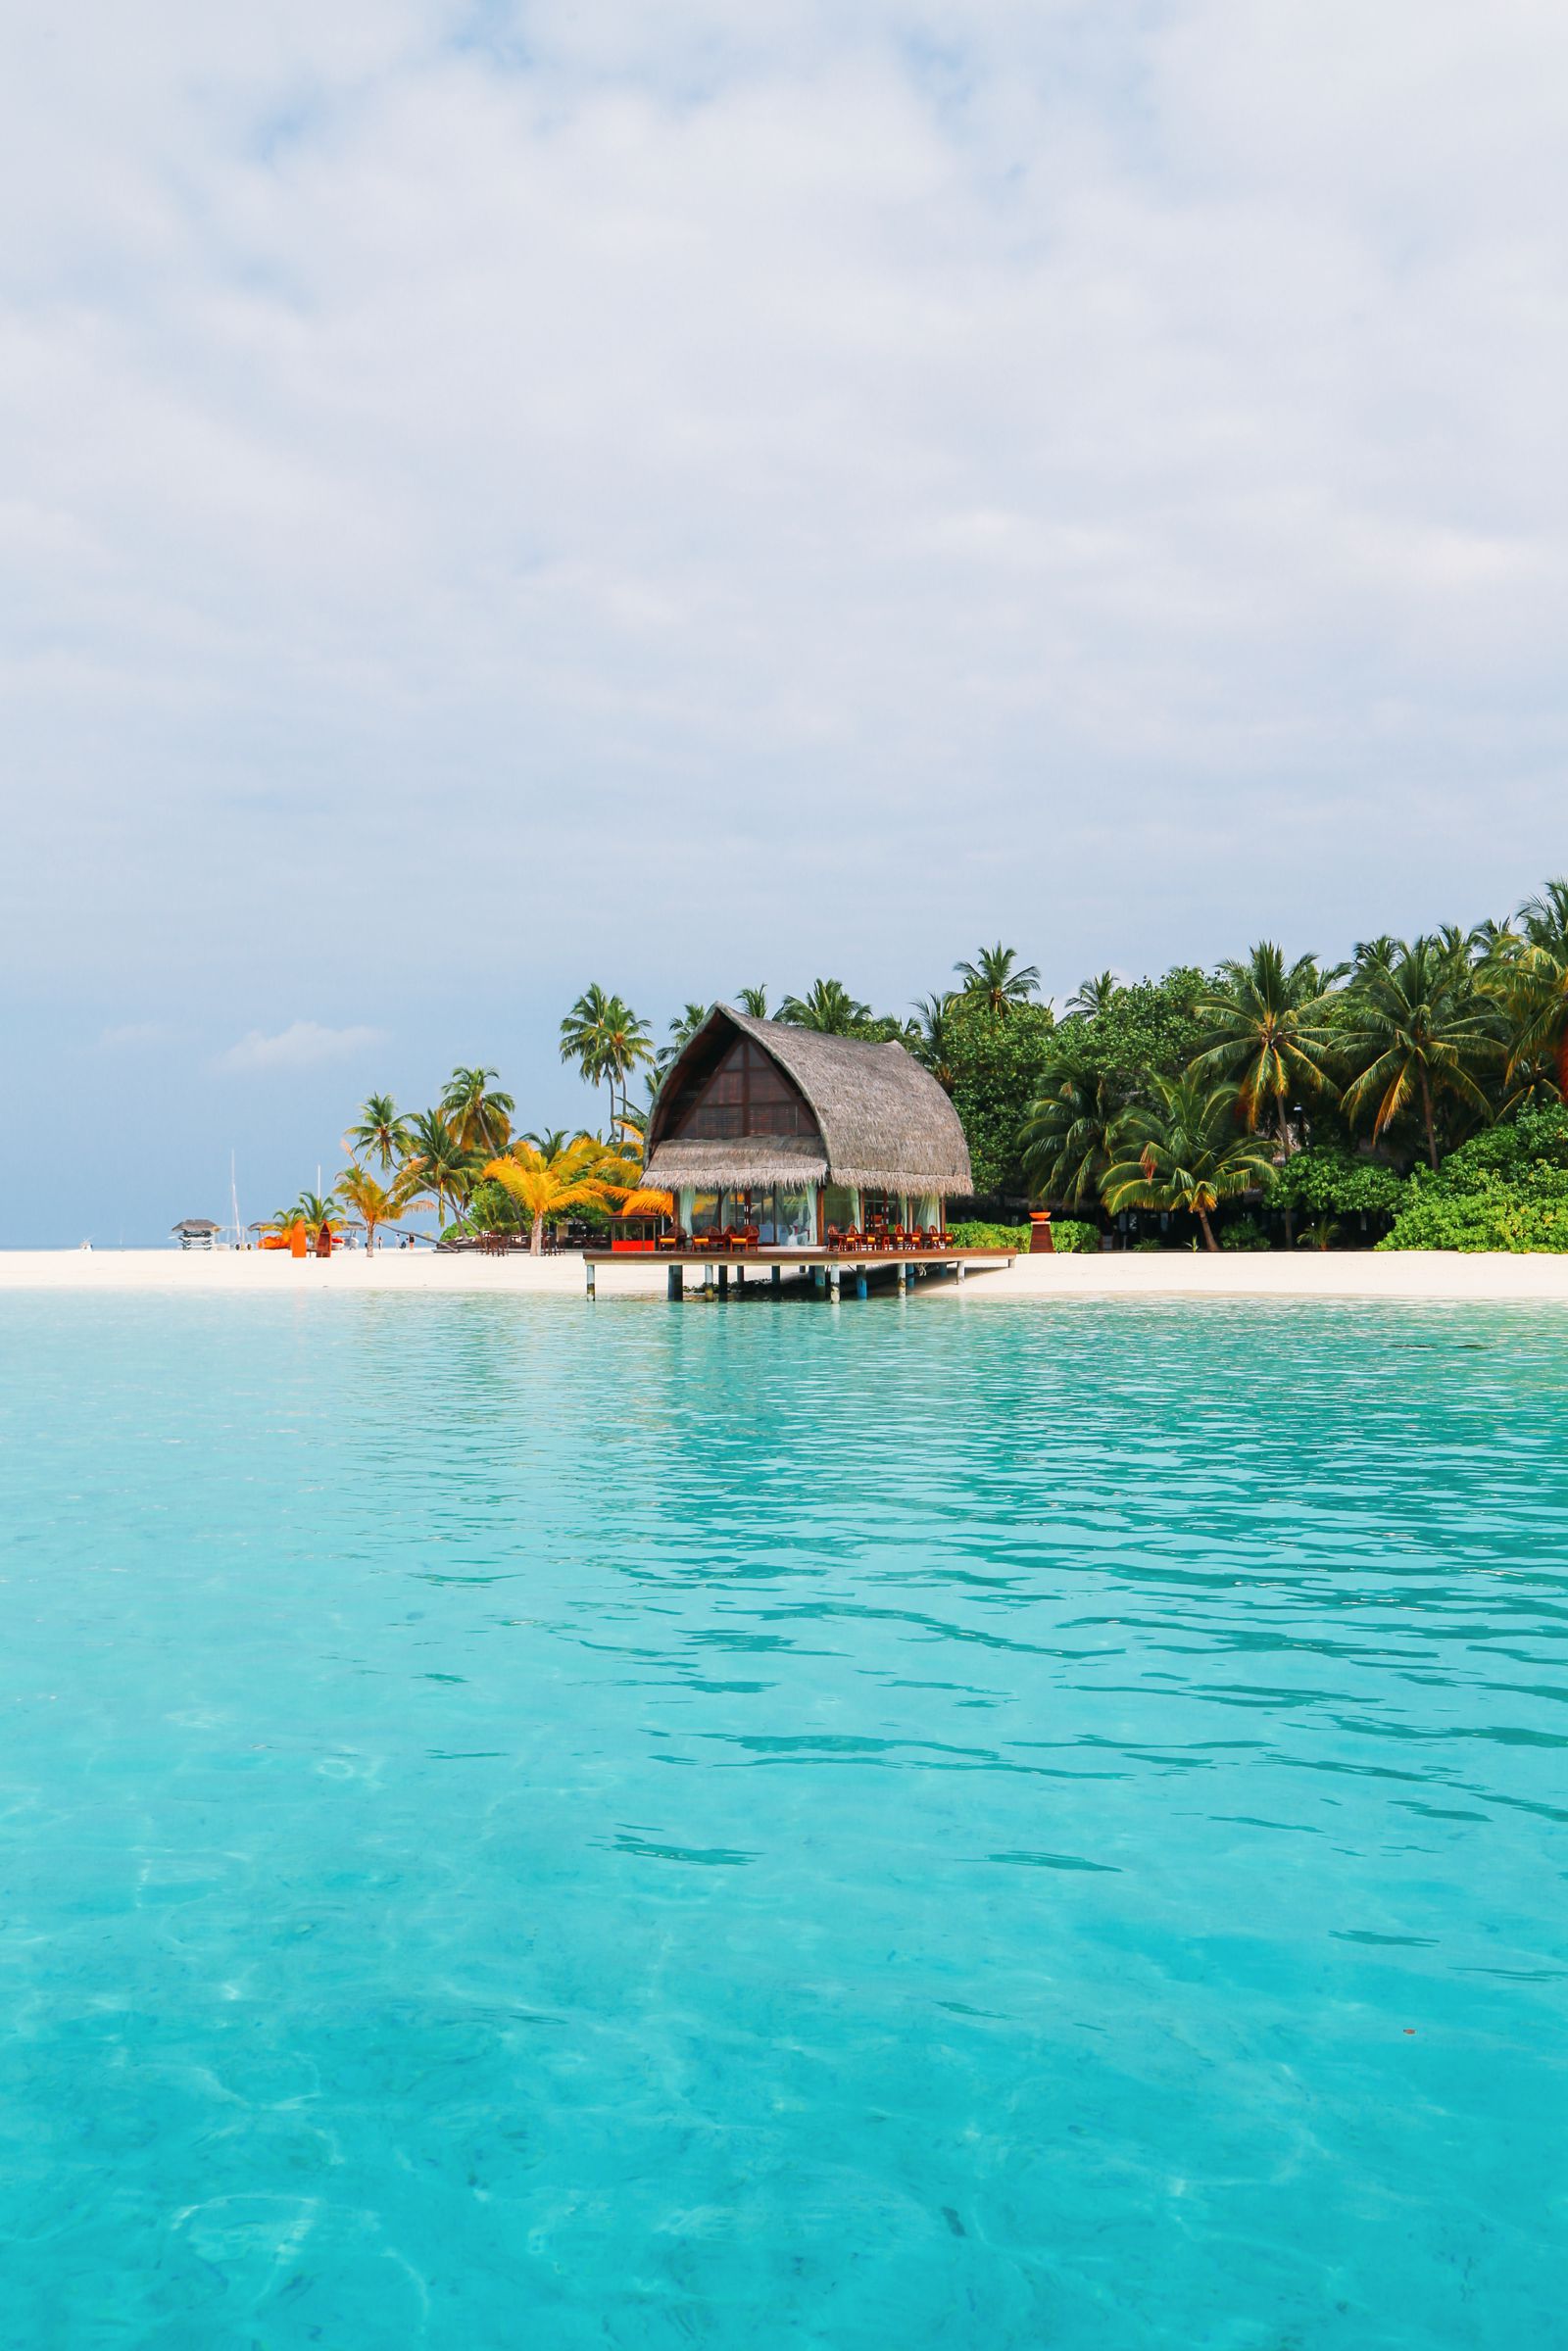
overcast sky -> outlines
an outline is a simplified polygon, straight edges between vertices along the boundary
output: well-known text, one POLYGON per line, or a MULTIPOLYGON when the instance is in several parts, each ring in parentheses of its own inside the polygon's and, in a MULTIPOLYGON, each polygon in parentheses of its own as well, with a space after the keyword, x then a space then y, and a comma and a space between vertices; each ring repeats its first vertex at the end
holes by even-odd
POLYGON ((662 1026, 681 1000, 833 976, 900 1010, 985 940, 1017 944, 1061 996, 1087 971, 1214 959, 1261 935, 1338 955, 1357 936, 1500 912, 1568 860, 1563 644, 1568 641, 1568 13, 1557 0, 1173 0, 1169 3, 575 0, 557 5, 80 0, 9 12, 0 63, 0 453, 7 1111, 0 1241, 154 1240, 181 1213, 224 1214, 231 1145, 249 1216, 336 1167, 347 1114, 372 1085, 421 1103, 456 1060, 498 1063, 530 1125, 594 1114, 555 1051, 560 1012, 589 979, 617 988, 662 1026))

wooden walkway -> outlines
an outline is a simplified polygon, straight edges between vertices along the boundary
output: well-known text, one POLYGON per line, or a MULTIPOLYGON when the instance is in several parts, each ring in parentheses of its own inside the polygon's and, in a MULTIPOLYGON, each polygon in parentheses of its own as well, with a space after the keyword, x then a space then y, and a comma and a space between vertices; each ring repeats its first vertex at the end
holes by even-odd
POLYGON ((663 1265, 668 1271, 668 1295, 672 1299, 683 1296, 688 1268, 701 1272, 705 1289, 728 1290, 731 1278, 744 1288, 748 1271, 767 1271, 771 1288, 780 1288, 786 1271, 801 1275, 827 1296, 841 1297, 847 1276, 853 1294, 865 1296, 867 1275, 892 1270, 903 1274, 902 1288, 910 1288, 916 1273, 950 1270, 961 1281, 969 1266, 1010 1265, 1018 1251, 996 1247, 929 1250, 800 1249, 754 1249, 723 1251, 688 1249, 682 1249, 583 1251, 588 1297, 596 1295, 596 1276, 601 1267, 663 1265))

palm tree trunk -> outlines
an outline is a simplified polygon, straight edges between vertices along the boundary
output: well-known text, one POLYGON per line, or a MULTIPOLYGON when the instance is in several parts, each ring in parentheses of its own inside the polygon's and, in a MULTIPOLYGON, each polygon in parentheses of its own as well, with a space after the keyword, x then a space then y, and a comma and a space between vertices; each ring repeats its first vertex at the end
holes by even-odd
POLYGON ((543 1211, 535 1212, 532 1222, 529 1249, 530 1255, 536 1257, 542 1255, 543 1211))
POLYGON ((1207 1211, 1200 1205, 1197 1210, 1204 1241, 1205 1250, 1217 1253, 1218 1245, 1209 1222, 1207 1211))
POLYGON ((1424 1122, 1431 1167, 1434 1172, 1438 1170, 1440 1162, 1436 1141, 1432 1098, 1427 1072, 1423 1064, 1420 1073, 1424 1122))
MULTIPOLYGON (((1283 1096, 1277 1099, 1277 1120, 1282 1163, 1288 1162, 1290 1151, 1290 1134, 1283 1096)), ((1292 1207, 1288 1206, 1283 1210, 1287 1248, 1293 1248, 1295 1243, 1294 1216, 1292 1207)))

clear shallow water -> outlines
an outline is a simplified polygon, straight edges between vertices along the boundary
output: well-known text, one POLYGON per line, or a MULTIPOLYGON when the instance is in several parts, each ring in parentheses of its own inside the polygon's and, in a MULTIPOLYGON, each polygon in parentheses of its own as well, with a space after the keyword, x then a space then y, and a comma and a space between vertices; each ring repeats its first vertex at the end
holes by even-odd
POLYGON ((1296 1307, 605 1301, 12 1299, 0 1303, 1 1699, 0 2340, 32 2346, 797 2346, 874 2351, 1312 2351, 1564 2344, 1568 1508, 1568 1327, 1547 1312, 1296 1307))

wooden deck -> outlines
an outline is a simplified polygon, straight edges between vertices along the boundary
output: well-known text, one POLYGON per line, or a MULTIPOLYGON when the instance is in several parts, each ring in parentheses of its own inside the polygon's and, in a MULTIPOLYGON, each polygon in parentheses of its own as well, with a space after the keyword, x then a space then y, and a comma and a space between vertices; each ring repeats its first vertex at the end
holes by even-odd
POLYGON ((584 1261, 595 1265, 655 1264, 707 1267, 775 1266, 802 1269, 817 1266, 875 1270, 905 1264, 953 1265, 959 1263, 1011 1263, 1019 1251, 1001 1248, 955 1248, 933 1250, 894 1249, 771 1249, 760 1248, 742 1249, 582 1250, 584 1261))
POLYGON ((671 1301, 685 1296, 688 1271, 700 1275, 702 1293, 729 1294, 732 1282, 739 1291, 762 1286, 747 1282, 748 1273, 767 1273, 769 1290, 782 1291, 786 1272, 836 1301, 848 1291, 858 1298, 869 1295, 869 1275, 894 1273, 898 1290, 908 1292, 918 1276, 948 1272, 961 1283, 969 1267, 1010 1265, 1018 1252, 1004 1249, 741 1249, 584 1250, 587 1297, 594 1298, 599 1268, 664 1266, 671 1301))

